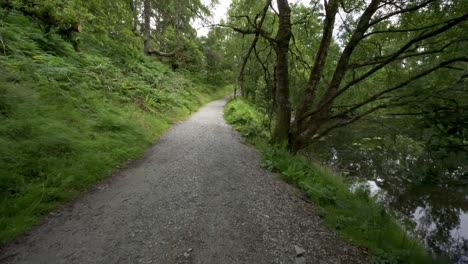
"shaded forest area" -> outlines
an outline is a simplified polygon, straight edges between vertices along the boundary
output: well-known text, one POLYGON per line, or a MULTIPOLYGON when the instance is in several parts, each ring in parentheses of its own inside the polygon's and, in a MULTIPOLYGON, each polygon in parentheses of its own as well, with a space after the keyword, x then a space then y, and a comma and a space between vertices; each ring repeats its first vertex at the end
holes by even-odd
POLYGON ((172 123, 188 115, 204 102, 231 92, 243 99, 231 101, 226 108, 226 119, 253 143, 265 149, 265 165, 304 190, 320 208, 322 217, 348 240, 369 250, 375 263, 395 263, 460 262, 468 255, 468 237, 463 235, 468 228, 461 220, 468 212, 468 101, 467 80, 468 2, 461 0, 420 0, 414 1, 388 0, 273 1, 232 0, 226 19, 214 25, 209 21, 211 7, 217 2, 153 0, 3 0, 0 4, 0 239, 5 243, 38 222, 41 216, 74 197, 127 160, 136 157, 172 123), (199 37, 193 25, 196 20, 212 27, 207 35, 199 37), (377 187, 383 196, 374 195, 372 188, 355 186, 362 181, 377 187), (423 235, 414 231, 426 225, 423 235), (335 170, 324 169, 320 163, 335 170))
POLYGON ((1 1, 0 20, 0 242, 5 243, 40 221, 41 216, 74 197, 100 179, 111 174, 113 169, 140 155, 173 123, 187 116, 204 103, 223 96, 230 90, 226 85, 230 74, 206 75, 211 70, 206 61, 216 52, 207 53, 203 41, 196 38, 196 32, 189 22, 192 18, 208 13, 208 9, 197 1, 174 2, 168 1, 147 1, 149 6, 140 1, 104 0, 88 1, 38 0, 1 1), (157 27, 145 25, 148 20, 157 27))

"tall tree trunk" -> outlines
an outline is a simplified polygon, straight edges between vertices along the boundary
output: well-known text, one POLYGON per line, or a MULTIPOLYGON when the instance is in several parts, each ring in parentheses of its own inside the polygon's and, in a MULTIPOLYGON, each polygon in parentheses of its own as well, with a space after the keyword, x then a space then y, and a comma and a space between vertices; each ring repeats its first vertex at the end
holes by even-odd
POLYGON ((181 45, 180 32, 179 33, 180 27, 180 3, 178 0, 176 3, 176 14, 174 30, 175 30, 175 34, 176 38, 177 46, 176 50, 180 50, 181 49, 181 45))
POLYGON ((322 118, 320 118, 321 114, 316 116, 314 124, 307 124, 304 120, 305 116, 308 112, 315 102, 315 95, 318 88, 325 65, 332 39, 336 15, 338 11, 339 4, 339 0, 330 0, 325 8, 326 14, 324 24, 322 37, 319 48, 316 55, 314 65, 310 73, 307 88, 297 108, 295 119, 292 126, 291 133, 291 142, 289 147, 292 152, 296 152, 305 145, 306 139, 306 134, 313 134, 321 125, 322 118), (309 133, 303 133, 306 129, 309 133))
POLYGON ((146 54, 150 54, 151 48, 151 19, 152 15, 151 4, 151 0, 144 0, 144 47, 144 51, 146 54))
POLYGON ((359 19, 356 29, 351 36, 342 53, 334 71, 331 83, 328 86, 327 90, 318 103, 315 102, 315 94, 320 83, 320 76, 323 74, 326 56, 328 52, 334 27, 335 18, 338 10, 338 0, 330 0, 326 9, 326 15, 321 44, 319 48, 313 68, 310 73, 309 84, 305 94, 298 108, 297 114, 293 125, 290 149, 292 152, 296 152, 304 147, 314 139, 316 134, 320 132, 324 125, 330 121, 330 116, 332 104, 348 68, 349 60, 354 50, 362 39, 366 31, 369 27, 370 20, 377 10, 381 0, 372 0, 367 7, 359 19))
POLYGON ((138 17, 138 12, 137 7, 135 1, 136 0, 128 0, 129 2, 129 6, 132 13, 133 27, 133 32, 137 35, 138 35, 139 27, 140 23, 138 17))
POLYGON ((276 55, 276 79, 277 83, 276 90, 276 124, 273 132, 272 139, 273 143, 288 143, 291 117, 291 107, 289 99, 289 59, 288 55, 289 51, 289 44, 291 37, 291 10, 287 0, 278 0, 279 24, 278 33, 276 37, 276 45, 275 49, 276 55))
POLYGON ((150 55, 156 55, 164 57, 174 57, 176 54, 176 52, 163 52, 152 48, 151 41, 151 19, 153 16, 153 11, 151 5, 151 0, 144 0, 143 4, 144 22, 144 28, 143 32, 144 42, 144 50, 145 54, 150 55))

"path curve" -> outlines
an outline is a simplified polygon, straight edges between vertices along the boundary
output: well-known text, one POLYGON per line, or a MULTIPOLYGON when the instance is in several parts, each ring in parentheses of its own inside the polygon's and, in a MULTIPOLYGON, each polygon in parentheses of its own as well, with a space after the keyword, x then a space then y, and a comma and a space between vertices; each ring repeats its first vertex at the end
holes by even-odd
POLYGON ((175 125, 142 157, 122 169, 71 204, 47 217, 44 223, 0 251, 0 263, 162 263, 201 263, 205 264, 252 263, 329 263, 365 263, 365 256, 361 251, 340 240, 335 233, 325 226, 317 216, 315 207, 301 198, 300 191, 280 180, 277 176, 262 169, 258 151, 242 143, 242 139, 223 119, 224 99, 207 104, 185 121, 175 125), (294 246, 298 246, 306 250, 302 258, 297 258, 294 246))

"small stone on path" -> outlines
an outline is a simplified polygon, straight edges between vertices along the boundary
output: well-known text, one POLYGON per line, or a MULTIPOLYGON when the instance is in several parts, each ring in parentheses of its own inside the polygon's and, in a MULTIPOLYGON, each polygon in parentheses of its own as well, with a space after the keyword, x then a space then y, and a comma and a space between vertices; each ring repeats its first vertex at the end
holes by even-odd
POLYGON ((305 258, 303 257, 297 257, 295 260, 295 264, 305 264, 306 262, 305 263, 305 258))
POLYGON ((304 249, 296 245, 293 247, 295 248, 296 256, 299 257, 303 256, 306 252, 304 249))

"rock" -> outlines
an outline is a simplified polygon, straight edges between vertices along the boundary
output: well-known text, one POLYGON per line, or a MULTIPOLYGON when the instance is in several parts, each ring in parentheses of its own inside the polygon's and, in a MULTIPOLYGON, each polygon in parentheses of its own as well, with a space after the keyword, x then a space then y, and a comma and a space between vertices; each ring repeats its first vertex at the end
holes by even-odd
POLYGON ((56 216, 60 216, 63 214, 59 212, 52 212, 48 215, 56 217, 56 216))
POLYGON ((297 257, 295 260, 295 264, 305 264, 306 262, 305 263, 305 258, 303 257, 297 257))
POLYGON ((190 256, 190 254, 186 252, 183 254, 185 258, 189 258, 190 256))
POLYGON ((296 256, 299 257, 303 256, 306 252, 304 249, 296 245, 293 247, 295 248, 296 256))
POLYGON ((192 252, 193 250, 194 249, 190 248, 186 251, 188 252, 192 252))

